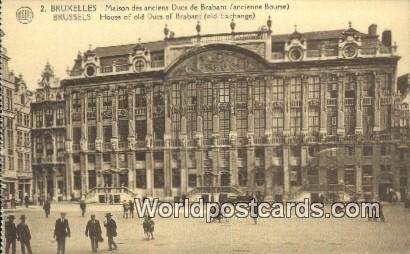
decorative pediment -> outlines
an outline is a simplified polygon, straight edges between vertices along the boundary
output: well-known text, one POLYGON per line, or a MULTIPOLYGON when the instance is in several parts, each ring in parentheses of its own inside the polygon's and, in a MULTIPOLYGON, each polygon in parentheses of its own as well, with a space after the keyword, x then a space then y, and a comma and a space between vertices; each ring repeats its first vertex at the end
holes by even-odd
POLYGON ((259 61, 254 56, 240 52, 240 50, 216 49, 211 49, 207 50, 204 50, 194 54, 187 52, 188 58, 186 55, 181 57, 173 67, 172 65, 169 75, 171 77, 180 77, 186 75, 196 75, 212 73, 225 73, 246 72, 257 71, 265 68, 263 64, 259 61))

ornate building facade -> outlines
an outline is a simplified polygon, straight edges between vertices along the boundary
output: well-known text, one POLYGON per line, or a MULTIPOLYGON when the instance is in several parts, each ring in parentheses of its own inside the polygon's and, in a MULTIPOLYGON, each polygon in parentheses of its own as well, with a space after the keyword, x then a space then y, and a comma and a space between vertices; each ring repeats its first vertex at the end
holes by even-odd
POLYGON ((41 75, 41 78, 38 84, 40 88, 36 89, 35 94, 35 99, 31 104, 31 112, 33 121, 32 126, 32 130, 33 150, 32 148, 33 159, 32 163, 34 183, 34 192, 36 197, 42 200, 48 199, 59 200, 65 199, 70 193, 65 193, 66 189, 64 185, 65 171, 65 134, 66 130, 65 125, 65 103, 62 89, 59 85, 59 80, 55 77, 54 72, 49 63, 47 63, 41 75))
MULTIPOLYGON (((27 194, 31 199, 32 189, 31 152, 30 124, 30 102, 32 98, 32 92, 28 90, 22 75, 15 76, 13 72, 9 70, 8 63, 10 59, 7 55, 7 51, 3 46, 1 49, 1 82, 2 104, 2 112, 1 116, 2 120, 1 154, 2 174, 2 196, 5 206, 9 206, 12 196, 17 201, 21 201, 27 194)), ((0 30, 1 38, 5 34, 0 30)))
MULTIPOLYGON (((104 201, 104 193, 125 192, 129 195, 156 196, 167 200, 183 196, 202 195, 206 198, 208 193, 257 193, 269 201, 294 198, 303 193, 340 192, 368 197, 379 194, 384 199, 388 189, 409 188, 409 178, 400 182, 397 164, 405 159, 397 155, 398 144, 403 140, 392 135, 392 111, 397 103, 396 70, 399 57, 395 55, 396 46, 391 44, 391 31, 384 31, 380 40, 376 25, 369 26, 368 33, 359 32, 350 26, 346 29, 301 33, 297 31, 284 35, 273 35, 269 19, 267 25, 254 32, 235 32, 235 23, 231 22, 231 32, 220 34, 201 34, 201 24, 196 25, 197 36, 176 37, 168 28, 164 28, 164 40, 137 44, 95 48, 78 55, 68 77, 61 82, 65 98, 66 151, 63 183, 65 195, 104 201)), ((404 165, 408 175, 409 167, 404 165)))

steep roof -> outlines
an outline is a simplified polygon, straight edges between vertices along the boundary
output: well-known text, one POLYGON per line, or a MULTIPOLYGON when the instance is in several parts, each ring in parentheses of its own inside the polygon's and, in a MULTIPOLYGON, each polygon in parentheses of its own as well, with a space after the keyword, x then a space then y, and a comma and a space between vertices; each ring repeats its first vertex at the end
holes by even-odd
MULTIPOLYGON (((133 49, 136 45, 136 43, 133 44, 121 45, 114 46, 100 47, 95 48, 95 53, 100 57, 106 57, 124 55, 131 53, 133 49)), ((142 45, 150 51, 159 51, 164 49, 165 45, 165 41, 156 41, 152 42, 142 43, 142 45)))

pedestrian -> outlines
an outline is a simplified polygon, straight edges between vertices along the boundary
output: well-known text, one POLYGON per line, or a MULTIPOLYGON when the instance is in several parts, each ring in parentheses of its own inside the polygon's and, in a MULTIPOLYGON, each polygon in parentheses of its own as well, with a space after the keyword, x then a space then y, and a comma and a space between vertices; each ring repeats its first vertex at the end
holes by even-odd
POLYGON ((12 195, 11 200, 11 207, 12 209, 16 209, 16 200, 14 195, 12 195))
POLYGON ((117 248, 117 245, 114 240, 114 236, 115 238, 117 236, 117 232, 116 230, 117 228, 116 223, 113 218, 112 220, 112 215, 111 213, 107 213, 105 217, 106 217, 106 222, 105 220, 104 225, 106 228, 106 235, 107 233, 109 251, 118 249, 117 248))
POLYGON ((47 200, 49 199, 45 200, 43 207, 43 209, 45 212, 46 217, 47 219, 50 214, 51 206, 51 205, 49 200, 47 200))
POLYGON ((379 217, 381 222, 385 222, 386 221, 384 215, 383 210, 383 206, 381 201, 378 202, 379 206, 379 217))
POLYGON ((129 209, 130 217, 133 218, 134 218, 134 202, 131 200, 129 200, 129 209))
POLYGON ((64 254, 65 252, 65 243, 66 237, 70 237, 71 235, 68 220, 65 218, 66 214, 65 212, 61 212, 61 217, 55 221, 54 237, 53 235, 54 239, 56 239, 57 243, 57 254, 61 253, 64 254))
POLYGON ((83 218, 86 212, 86 204, 84 200, 81 200, 80 203, 80 207, 82 214, 82 216, 83 218))
POLYGON ((16 252, 16 248, 17 230, 14 222, 15 216, 13 215, 9 215, 8 217, 8 221, 5 222, 5 232, 6 244, 5 253, 7 254, 9 253, 10 245, 11 245, 12 250, 12 254, 15 254, 16 252))
POLYGON ((144 232, 148 239, 149 240, 151 236, 152 241, 154 239, 153 234, 154 230, 154 226, 155 224, 153 220, 147 214, 144 219, 143 226, 144 232))
POLYGON ((21 247, 21 253, 24 254, 25 254, 25 248, 29 254, 32 254, 32 251, 30 243, 31 238, 31 234, 28 226, 26 223, 26 217, 24 214, 20 216, 20 218, 21 222, 17 225, 17 240, 20 241, 21 247))
MULTIPOLYGON (((257 224, 258 214, 258 208, 259 207, 255 206, 254 213, 255 216, 253 216, 254 224, 257 224)), ((256 195, 254 194, 252 199, 257 203, 258 203, 258 199, 256 195)))
POLYGON ((29 206, 29 196, 26 194, 24 198, 24 200, 26 208, 30 207, 29 206))
POLYGON ((98 242, 103 240, 101 235, 102 233, 101 227, 99 221, 95 219, 95 215, 93 214, 92 213, 91 217, 86 226, 85 233, 86 237, 89 237, 91 242, 92 253, 93 252, 97 252, 98 246, 98 242))
POLYGON ((128 218, 128 214, 129 206, 128 202, 125 200, 123 202, 123 218, 128 218))
POLYGON ((113 204, 113 196, 114 195, 110 194, 109 199, 109 203, 112 204, 113 204))

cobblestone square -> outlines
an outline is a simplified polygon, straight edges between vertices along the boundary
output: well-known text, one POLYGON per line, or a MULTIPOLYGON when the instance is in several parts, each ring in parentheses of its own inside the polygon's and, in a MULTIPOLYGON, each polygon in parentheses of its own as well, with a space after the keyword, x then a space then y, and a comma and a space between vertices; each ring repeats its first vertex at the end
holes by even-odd
MULTIPOLYGON (((118 236, 116 240, 119 248, 114 253, 256 253, 403 253, 409 253, 410 239, 410 210, 404 208, 402 204, 385 205, 384 210, 387 223, 369 222, 365 219, 299 219, 295 218, 287 219, 259 219, 257 225, 250 219, 232 219, 218 223, 206 223, 204 219, 182 218, 174 219, 155 218, 155 240, 146 240, 142 227, 142 219, 137 218, 131 219, 122 219, 122 210, 120 205, 88 205, 86 217, 82 218, 78 204, 53 204, 50 218, 45 218, 43 212, 39 207, 21 208, 14 212, 17 218, 22 214, 26 214, 32 235, 32 242, 33 253, 56 253, 56 243, 52 241, 53 230, 55 221, 59 216, 60 211, 66 211, 71 230, 71 236, 66 243, 66 253, 91 253, 90 243, 84 234, 85 227, 91 213, 95 213, 102 224, 106 212, 111 212, 118 225, 118 236)), ((99 248, 98 253, 109 253, 104 228, 102 228, 104 233, 104 241, 99 248)), ((21 248, 17 243, 17 254, 21 248)), ((7 216, 11 212, 7 212, 2 216, 7 216)))

